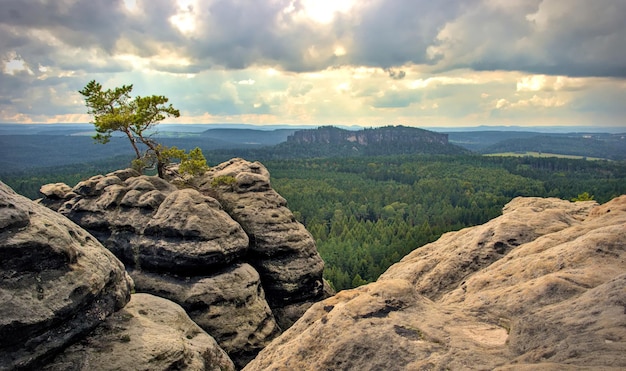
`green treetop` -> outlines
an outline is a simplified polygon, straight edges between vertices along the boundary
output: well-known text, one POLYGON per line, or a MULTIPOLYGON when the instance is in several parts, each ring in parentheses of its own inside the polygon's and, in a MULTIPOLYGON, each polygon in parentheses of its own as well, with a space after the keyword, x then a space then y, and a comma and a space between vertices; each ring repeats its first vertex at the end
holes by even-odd
POLYGON ((152 128, 161 121, 168 117, 179 117, 181 113, 170 104, 166 105, 168 97, 154 95, 146 97, 137 96, 132 100, 130 96, 133 86, 127 85, 113 89, 104 90, 101 84, 92 79, 80 92, 85 98, 85 103, 88 108, 88 113, 94 116, 93 123, 97 133, 93 138, 100 143, 107 143, 110 139, 113 132, 118 131, 123 133, 128 137, 136 156, 136 163, 145 164, 147 160, 152 158, 156 161, 158 176, 163 177, 165 167, 168 163, 171 156, 164 153, 168 148, 160 145, 146 134, 147 130, 152 128), (146 153, 142 154, 138 146, 139 142, 147 147, 146 153))

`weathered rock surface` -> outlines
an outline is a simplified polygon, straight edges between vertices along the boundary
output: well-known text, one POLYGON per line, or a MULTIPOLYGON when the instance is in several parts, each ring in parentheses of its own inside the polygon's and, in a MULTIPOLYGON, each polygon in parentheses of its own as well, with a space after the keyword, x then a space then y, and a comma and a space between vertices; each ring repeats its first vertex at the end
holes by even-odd
POLYGON ((492 370, 535 369, 565 370, 570 369, 626 369, 626 194, 598 207, 594 202, 574 203, 555 199, 517 198, 504 207, 503 215, 483 225, 447 234, 437 241, 414 251, 382 275, 377 282, 352 290, 344 291, 311 307, 302 318, 261 352, 244 370, 335 369, 387 370, 466 369, 492 370))
POLYGON ((136 291, 158 295, 175 302, 188 311, 191 318, 212 335, 229 353, 237 365, 242 366, 281 331, 267 303, 257 273, 250 265, 241 265, 246 256, 249 240, 242 227, 225 212, 218 201, 193 189, 180 189, 157 177, 140 175, 130 170, 93 177, 76 185, 72 190, 75 196, 62 205, 59 211, 92 233, 126 265, 135 281, 136 291), (234 282, 226 298, 214 285, 224 288, 227 281, 242 276, 247 277, 234 282), (234 313, 245 316, 232 321, 234 313))
POLYGON ((161 296, 176 302, 227 351, 237 366, 242 367, 261 349, 305 312, 314 302, 322 299, 325 294, 322 278, 323 263, 317 252, 313 238, 285 206, 286 201, 270 188, 269 173, 262 165, 237 159, 215 167, 201 182, 199 189, 179 189, 169 182, 156 177, 143 176, 130 169, 93 177, 71 188, 58 184, 41 187, 45 198, 40 202, 53 208, 63 202, 57 210, 90 232, 124 263, 135 281, 136 290, 161 296), (223 187, 211 185, 215 178, 224 175, 233 176, 236 181, 223 187))
MULTIPOLYGON (((596 204, 592 202, 580 202, 574 203, 558 199, 524 198, 516 198, 504 207, 502 216, 479 226, 445 234, 438 240, 422 248, 416 249, 382 275, 379 279, 399 278, 407 280, 413 284, 419 293, 435 301, 463 283, 467 277, 491 265, 521 245, 534 241, 539 237, 563 230, 574 225, 578 226, 582 220, 596 204)), ((510 259, 514 255, 509 255, 506 260, 510 259)))
POLYGON ((317 252, 315 241, 303 225, 296 221, 294 215, 286 206, 286 200, 271 188, 269 173, 263 165, 257 162, 252 163, 242 159, 234 159, 212 168, 208 173, 206 179, 200 186, 200 190, 214 195, 233 218, 243 227, 250 239, 249 255, 248 262, 258 270, 270 305, 284 315, 294 315, 278 319, 287 327, 299 317, 304 309, 324 296, 324 284, 322 278, 323 262, 317 252), (299 310, 280 310, 287 307, 300 308, 299 310))
POLYGON ((47 371, 64 370, 213 370, 218 371, 235 369, 234 365, 225 352, 217 345, 216 341, 191 320, 180 306, 168 300, 147 294, 133 294, 129 303, 121 310, 112 315, 84 339, 70 347, 42 369, 47 371))
POLYGON ((201 274, 210 272, 212 268, 227 266, 244 254, 248 246, 248 239, 243 229, 224 212, 218 202, 191 189, 178 189, 157 177, 143 176, 131 177, 123 181, 115 175, 93 177, 78 184, 72 191, 78 195, 62 205, 59 211, 92 233, 128 266, 154 271, 190 274, 201 274))
POLYGON ((240 365, 246 364, 273 338, 279 334, 280 330, 266 301, 258 273, 249 265, 244 263, 232 266, 211 277, 195 277, 181 278, 174 276, 168 276, 142 271, 130 271, 137 286, 144 290, 180 303, 192 319, 213 337, 220 339, 220 346, 240 365))
POLYGON ((0 184, 0 369, 34 369, 40 366, 56 353, 97 326, 108 316, 125 305, 130 298, 132 282, 120 261, 94 238, 66 218, 15 193, 4 184, 0 184))
POLYGON ((67 200, 75 196, 70 187, 63 183, 44 184, 40 189, 40 193, 46 197, 41 201, 45 206, 55 210, 59 209, 67 200))

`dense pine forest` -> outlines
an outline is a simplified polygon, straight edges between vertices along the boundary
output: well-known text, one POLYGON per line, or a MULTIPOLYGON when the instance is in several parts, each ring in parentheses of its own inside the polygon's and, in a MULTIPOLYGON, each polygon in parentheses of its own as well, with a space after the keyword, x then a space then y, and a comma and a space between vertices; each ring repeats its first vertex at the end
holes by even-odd
POLYGON ((291 160, 268 162, 274 188, 288 200, 289 206, 316 239, 320 253, 326 263, 325 277, 338 289, 350 288, 374 280, 392 264, 414 249, 436 239, 443 233, 483 223, 501 214, 502 207, 513 198, 519 196, 555 197, 573 200, 586 191, 601 203, 626 192, 626 166, 625 162, 591 161, 556 158, 518 158, 506 157, 407 155, 388 157, 368 157, 341 159, 291 160))
MULTIPOLYGON (((475 155, 395 155, 340 158, 274 160, 259 158, 248 158, 262 161, 272 174, 272 185, 288 202, 288 206, 316 239, 319 251, 326 263, 325 276, 337 290, 354 287, 374 280, 392 264, 414 249, 436 239, 443 233, 483 223, 499 215, 503 206, 516 196, 556 197, 566 199, 574 199, 586 192, 601 203, 626 192, 626 162, 596 161, 556 158, 508 157, 490 157, 475 155)), ((129 159, 123 156, 95 163, 70 165, 55 168, 25 170, 2 175, 2 180, 20 193, 32 198, 37 198, 39 188, 43 183, 62 182, 72 185, 92 175, 104 173, 126 166, 129 159)))

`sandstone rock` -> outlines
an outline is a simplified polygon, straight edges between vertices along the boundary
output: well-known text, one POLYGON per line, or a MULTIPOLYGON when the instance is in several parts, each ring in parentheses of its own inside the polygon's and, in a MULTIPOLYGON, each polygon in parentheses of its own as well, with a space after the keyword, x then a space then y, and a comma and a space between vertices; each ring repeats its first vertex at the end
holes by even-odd
POLYGON ((596 202, 581 202, 573 203, 558 199, 516 198, 504 207, 503 215, 482 225, 444 234, 439 240, 415 250, 385 272, 379 279, 401 278, 413 283, 420 293, 434 300, 438 299, 444 294, 460 285, 470 275, 488 266, 502 258, 518 246, 534 240, 541 236, 559 231, 580 223, 581 215, 586 215, 592 207, 596 206, 596 202))
POLYGON ((214 337, 240 368, 247 363, 280 332, 273 315, 265 300, 258 273, 249 264, 239 264, 217 272, 211 277, 182 277, 158 275, 153 273, 138 271, 131 271, 138 291, 149 292, 180 304, 194 321, 214 337))
POLYGON ((45 206, 54 210, 58 210, 68 199, 70 199, 76 195, 69 186, 63 183, 54 183, 52 184, 43 185, 40 189, 40 193, 45 197, 39 201, 39 202, 45 206))
POLYGON ((478 364, 483 369, 491 369, 505 361, 504 355, 495 356, 485 362, 475 353, 475 349, 483 347, 488 350, 504 345, 507 331, 491 324, 475 321, 458 314, 452 314, 438 308, 436 304, 422 296, 405 280, 387 280, 344 291, 311 307, 301 319, 260 353, 244 370, 401 370, 446 369, 438 366, 443 363, 450 369, 466 369, 478 364))
POLYGON ((107 316, 124 306, 129 299, 132 282, 121 263, 93 237, 63 216, 14 193, 10 188, 0 182, 0 311, 0 369, 36 368, 56 353, 102 322, 107 316))
POLYGON ((225 212, 218 201, 193 189, 179 189, 157 177, 141 176, 129 170, 91 178, 73 188, 77 195, 63 206, 60 212, 79 223, 102 241, 104 245, 125 263, 134 279, 138 281, 137 291, 163 296, 183 306, 200 326, 211 333, 240 367, 247 362, 272 339, 279 334, 280 330, 267 304, 258 274, 249 264, 241 264, 248 249, 249 239, 242 227, 225 212))
POLYGON ((191 320, 180 306, 162 298, 146 294, 134 294, 128 304, 121 310, 112 315, 85 339, 71 346, 43 369, 48 371, 59 370, 177 370, 235 370, 232 362, 211 336, 206 333, 191 320))
POLYGON ((49 198, 65 199, 66 195, 73 190, 67 185, 63 183, 54 183, 52 184, 43 185, 40 189, 40 193, 49 198))
MULTIPOLYGON (((317 252, 314 239, 302 225, 296 221, 292 213, 286 206, 286 201, 271 188, 268 171, 262 164, 249 162, 242 159, 235 159, 212 168, 208 173, 204 182, 200 184, 200 190, 205 193, 214 195, 233 218, 243 227, 250 239, 250 247, 248 262, 258 270, 270 305, 273 309, 281 308, 298 303, 312 303, 322 298, 324 294, 322 280, 323 262, 317 252), (224 179, 231 179, 231 182, 219 182, 224 179)), ((278 318, 281 323, 290 324, 297 318, 278 318)), ((292 311, 278 311, 282 313, 297 313, 292 311)))
POLYGON ((248 238, 242 228, 225 213, 218 202, 191 189, 179 190, 158 177, 138 176, 122 179, 133 172, 118 172, 103 176, 97 176, 78 184, 73 190, 79 195, 70 200, 59 211, 88 230, 127 265, 152 271, 191 274, 218 266, 227 266, 246 252, 248 245, 248 238))
POLYGON ((546 361, 557 364, 568 364, 592 366, 598 369, 606 367, 624 368, 626 364, 625 356, 626 324, 626 273, 590 289, 569 300, 562 300, 554 305, 547 305, 525 313, 514 321, 509 339, 510 347, 518 357, 514 359, 515 363, 535 365, 546 361))
POLYGON ((162 270, 175 273, 182 272, 203 272, 215 267, 230 265, 234 261, 245 253, 248 246, 248 238, 243 229, 222 210, 220 204, 212 198, 202 195, 194 190, 184 189, 173 192, 162 202, 157 211, 145 227, 143 234, 136 243, 139 254, 138 260, 141 267, 147 270, 156 271, 162 270))
POLYGON ((311 307, 302 318, 261 352, 244 370, 331 369, 393 370, 414 369, 495 369, 500 370, 529 369, 625 369, 626 362, 626 195, 600 206, 593 202, 575 203, 553 199, 517 198, 505 207, 503 215, 483 225, 444 235, 440 240, 416 250, 381 276, 377 282, 352 290, 342 292, 311 307))
POLYGON ((123 181, 125 181, 130 178, 135 177, 137 177, 141 175, 139 172, 131 168, 125 168, 127 169, 123 169, 117 170, 106 175, 113 175, 117 177, 123 181))
POLYGON ((242 366, 271 340, 303 314, 310 305, 326 296, 322 279, 323 263, 317 252, 313 238, 286 207, 286 200, 271 189, 268 171, 260 164, 237 159, 216 167, 198 183, 201 193, 194 189, 178 189, 171 183, 157 177, 143 176, 129 169, 91 178, 76 185, 71 192, 74 196, 67 200, 58 210, 92 234, 124 263, 137 283, 137 291, 163 296, 181 305, 199 325, 213 335, 238 366, 242 366), (217 187, 210 185, 217 179, 217 187))

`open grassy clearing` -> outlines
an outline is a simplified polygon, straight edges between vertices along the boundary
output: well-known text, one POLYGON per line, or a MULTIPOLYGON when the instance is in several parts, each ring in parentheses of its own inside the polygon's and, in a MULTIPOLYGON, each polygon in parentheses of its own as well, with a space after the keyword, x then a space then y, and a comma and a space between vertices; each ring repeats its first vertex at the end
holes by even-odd
POLYGON ((541 152, 535 152, 531 151, 523 152, 506 152, 489 154, 485 154, 485 156, 497 156, 520 157, 541 157, 545 158, 552 157, 574 159, 583 159, 596 161, 599 160, 607 160, 602 158, 581 156, 573 155, 567 155, 551 153, 541 152))

